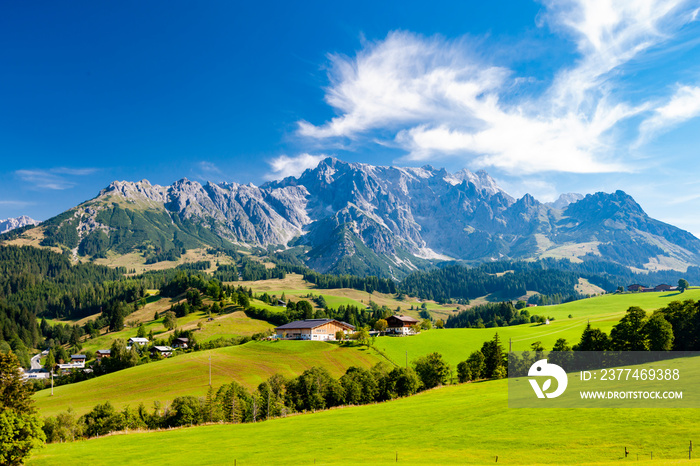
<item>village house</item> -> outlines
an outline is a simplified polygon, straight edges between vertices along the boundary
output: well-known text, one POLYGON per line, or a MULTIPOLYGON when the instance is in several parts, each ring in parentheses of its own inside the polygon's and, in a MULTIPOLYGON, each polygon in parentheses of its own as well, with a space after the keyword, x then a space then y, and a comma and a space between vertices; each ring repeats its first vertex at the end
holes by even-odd
POLYGON ((97 350, 95 354, 96 355, 96 359, 101 360, 99 359, 111 357, 110 356, 111 354, 111 350, 107 349, 103 349, 101 350, 97 350))
POLYGON ((654 286, 654 291, 660 292, 667 291, 675 291, 679 288, 676 286, 671 286, 667 284, 660 284, 655 287, 654 286))
POLYGON ((163 357, 168 357, 172 355, 173 350, 174 349, 168 346, 155 346, 150 349, 151 355, 155 355, 157 354, 163 357))
POLYGON ((406 335, 414 333, 411 329, 412 326, 418 324, 419 320, 409 316, 399 315, 398 316, 394 315, 387 318, 386 320, 388 325, 385 333, 393 334, 406 335))
POLYGON ((355 327, 347 323, 332 319, 310 319, 308 320, 296 321, 275 328, 277 339, 300 340, 308 340, 329 341, 336 340, 336 332, 341 331, 347 334, 355 330, 355 327))
POLYGON ((76 364, 80 364, 84 365, 86 361, 86 356, 84 355, 77 354, 75 355, 71 355, 71 364, 75 365, 76 364))
POLYGON ((130 346, 134 344, 136 344, 140 346, 143 346, 149 343, 149 342, 148 338, 137 337, 133 337, 128 339, 127 345, 130 346))
POLYGON ((179 348, 184 349, 188 348, 189 343, 189 339, 184 337, 179 337, 174 339, 172 344, 173 348, 179 348))

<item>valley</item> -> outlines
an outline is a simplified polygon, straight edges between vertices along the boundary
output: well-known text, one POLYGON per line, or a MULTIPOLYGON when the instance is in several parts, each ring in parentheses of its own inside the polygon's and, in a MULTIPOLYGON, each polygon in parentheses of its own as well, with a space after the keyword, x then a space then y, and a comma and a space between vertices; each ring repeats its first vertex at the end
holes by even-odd
POLYGON ((507 401, 507 380, 500 380, 441 387, 409 397, 373 405, 342 408, 241 425, 213 425, 154 432, 119 434, 86 441, 54 444, 36 452, 29 464, 43 465, 71 462, 82 464, 113 464, 117 462, 135 463, 145 456, 156 462, 177 463, 196 448, 200 453, 187 461, 193 464, 231 463, 242 464, 413 464, 478 464, 497 463, 516 464, 617 464, 621 461, 640 461, 646 464, 674 464, 688 462, 688 441, 697 432, 698 422, 693 409, 509 409, 507 401), (262 439, 275 450, 261 445, 262 439), (202 449, 203 444, 217 447, 202 449))

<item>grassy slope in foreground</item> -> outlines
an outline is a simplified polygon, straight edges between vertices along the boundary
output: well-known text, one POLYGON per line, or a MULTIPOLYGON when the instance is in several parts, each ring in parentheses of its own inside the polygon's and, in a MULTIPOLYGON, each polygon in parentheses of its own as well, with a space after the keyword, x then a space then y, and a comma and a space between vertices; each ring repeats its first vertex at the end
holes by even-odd
POLYGON ((700 299, 700 289, 695 288, 685 292, 610 294, 558 305, 527 308, 531 314, 543 315, 556 318, 550 325, 528 324, 516 326, 480 329, 455 329, 431 330, 412 337, 379 337, 375 343, 376 347, 397 364, 404 365, 407 351, 409 362, 421 356, 435 351, 441 353, 449 363, 453 366, 466 359, 472 351, 480 349, 483 343, 493 338, 497 332, 505 349, 509 350, 509 340, 512 339, 513 351, 528 351, 532 342, 539 341, 548 349, 552 348, 557 339, 564 338, 572 345, 579 342, 582 333, 589 321, 591 325, 609 333, 613 325, 617 324, 629 307, 638 306, 648 311, 652 311, 665 306, 672 301, 691 299, 700 299))
MULTIPOLYGON (((399 464, 437 464, 494 463, 497 455, 499 464, 554 464, 617 463, 624 459, 624 447, 631 451, 628 460, 649 460, 652 451, 656 463, 681 462, 688 454, 688 440, 696 440, 700 423, 694 409, 512 409, 507 407, 507 380, 446 387, 387 403, 332 410, 254 424, 205 426, 171 431, 119 435, 86 441, 51 445, 36 453, 30 464, 142 464, 144 457, 157 464, 232 464, 234 459, 240 464, 340 464, 395 464, 397 451, 399 464)), ((683 364, 699 364, 697 358, 677 363, 683 374, 683 364)))
POLYGON ((168 404, 176 397, 186 395, 205 396, 208 388, 209 378, 209 356, 212 355, 212 384, 215 389, 234 380, 253 390, 260 383, 276 373, 289 377, 298 375, 310 367, 321 366, 329 370, 334 377, 339 377, 351 366, 370 367, 382 360, 370 350, 340 346, 322 342, 280 341, 276 342, 250 342, 244 345, 191 353, 165 360, 139 366, 74 384, 55 387, 53 398, 50 389, 39 391, 34 395, 40 412, 43 416, 54 415, 71 407, 79 415, 91 410, 96 404, 109 401, 118 408, 128 405, 135 407, 142 401, 149 410, 155 401, 168 404))

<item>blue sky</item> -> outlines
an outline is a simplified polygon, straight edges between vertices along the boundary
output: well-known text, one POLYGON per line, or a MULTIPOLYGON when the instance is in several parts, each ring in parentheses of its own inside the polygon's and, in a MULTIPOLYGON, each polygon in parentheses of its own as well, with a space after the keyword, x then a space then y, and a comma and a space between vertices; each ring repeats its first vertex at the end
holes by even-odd
POLYGON ((508 2, 223 2, 5 2, 0 10, 0 219, 26 214, 42 221, 92 197, 115 179, 168 184, 180 178, 260 184, 270 179, 297 173, 329 154, 347 161, 391 165, 484 169, 515 197, 529 192, 542 201, 554 200, 560 193, 626 190, 650 215, 700 235, 700 86, 700 1, 667 0, 572 0, 533 2, 520 0, 508 2))

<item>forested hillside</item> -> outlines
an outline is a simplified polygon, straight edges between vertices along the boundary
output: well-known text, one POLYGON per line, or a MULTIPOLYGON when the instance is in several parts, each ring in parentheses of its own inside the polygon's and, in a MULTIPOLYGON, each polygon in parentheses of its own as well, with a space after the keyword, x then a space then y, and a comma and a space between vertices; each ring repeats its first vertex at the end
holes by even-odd
POLYGON ((675 285, 681 277, 693 283, 700 283, 700 267, 691 267, 685 272, 669 270, 646 273, 633 273, 628 268, 612 263, 598 260, 580 263, 575 263, 568 260, 543 259, 536 261, 498 261, 484 264, 471 268, 460 265, 450 265, 424 272, 415 272, 406 277, 397 287, 401 292, 412 296, 444 302, 450 299, 471 299, 493 293, 500 293, 502 299, 516 299, 525 295, 526 291, 535 291, 541 295, 551 297, 538 304, 553 304, 580 297, 575 288, 579 278, 585 278, 591 283, 607 291, 614 291, 619 287, 637 283, 652 286, 662 283, 675 285))
POLYGON ((136 295, 141 294, 145 284, 124 278, 125 269, 119 268, 115 269, 88 263, 84 264, 72 264, 66 256, 47 250, 28 247, 1 247, 0 252, 0 300, 8 305, 40 315, 49 317, 77 319, 100 311, 100 307, 106 302, 117 297, 127 301, 133 301, 136 295))

